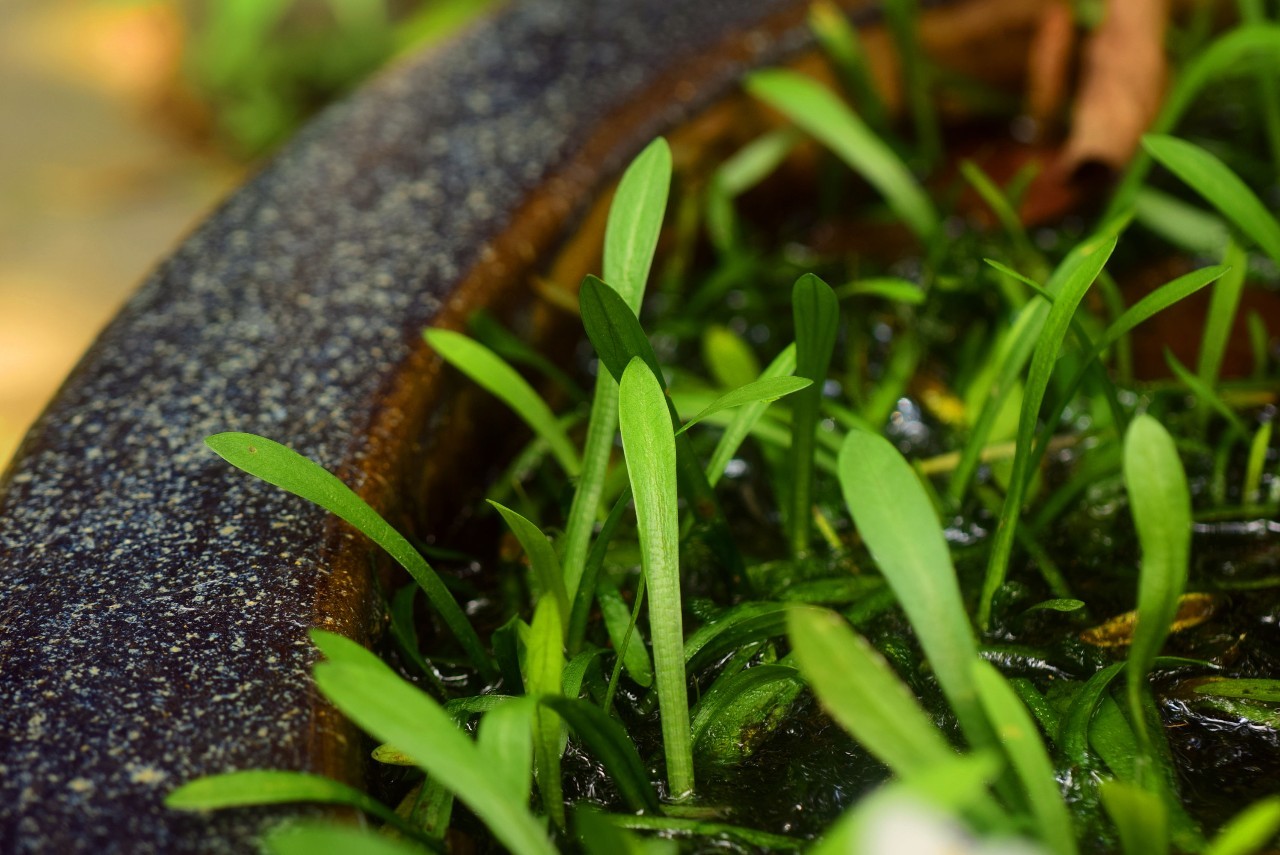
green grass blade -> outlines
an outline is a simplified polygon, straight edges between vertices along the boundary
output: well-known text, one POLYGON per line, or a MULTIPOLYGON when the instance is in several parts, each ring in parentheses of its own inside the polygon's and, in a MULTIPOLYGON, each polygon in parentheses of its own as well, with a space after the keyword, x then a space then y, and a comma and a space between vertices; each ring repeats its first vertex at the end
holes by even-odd
POLYGON ((537 526, 519 513, 493 501, 488 501, 502 516, 528 556, 533 570, 543 590, 552 596, 559 610, 561 626, 567 630, 570 614, 570 607, 559 560, 549 540, 537 526))
POLYGON ((1230 269, 1225 266, 1212 266, 1192 271, 1166 283, 1145 296, 1123 313, 1106 330, 1095 343, 1095 355, 1109 347, 1144 321, 1194 293, 1223 276, 1230 269))
POLYGON ((270 855, 315 855, 319 853, 342 853, 346 855, 420 855, 427 850, 394 840, 371 829, 342 824, 313 821, 290 822, 273 829, 264 836, 262 843, 263 850, 270 855))
POLYGON ((607 552, 608 546, 630 505, 631 494, 628 484, 617 499, 602 525, 585 561, 578 589, 573 596, 573 600, 567 646, 571 652, 579 650, 585 637, 591 605, 597 594, 599 576, 607 552))
POLYGON ((619 656, 618 662, 638 685, 647 688, 653 685, 654 674, 652 662, 645 644, 632 620, 634 614, 638 614, 635 608, 628 605, 620 591, 604 584, 599 590, 598 597, 601 613, 609 636, 619 656))
MULTIPOLYGON (((707 185, 705 221, 707 233, 713 245, 722 253, 733 253, 742 239, 737 215, 733 207, 733 199, 755 186, 776 170, 794 148, 799 136, 793 128, 784 128, 761 135, 744 146, 727 159, 716 169, 707 185)), ((754 266, 754 258, 740 253, 738 260, 754 266)), ((689 307, 692 312, 696 308, 696 300, 689 307)))
MULTIPOLYGON (((557 608, 550 599, 543 599, 536 607, 527 643, 526 686, 528 695, 537 698, 559 696, 562 689, 564 659, 562 649, 563 628, 557 608)), ((549 708, 538 706, 533 715, 533 743, 535 776, 545 809, 557 827, 563 829, 566 824, 561 772, 562 724, 558 716, 549 708)))
MULTIPOLYGON (((468 806, 488 827, 501 843, 518 855, 554 855, 555 851, 543 828, 523 804, 514 800, 506 787, 492 777, 488 759, 437 703, 397 676, 372 653, 361 661, 349 654, 339 661, 319 663, 314 670, 317 686, 344 714, 377 739, 394 744, 468 806)), ((322 639, 326 634, 315 631, 312 638, 322 639)))
POLYGON ((784 634, 789 607, 785 603, 762 602, 745 602, 732 607, 712 621, 705 623, 689 636, 684 645, 685 664, 688 671, 695 672, 700 670, 726 655, 750 643, 784 634))
POLYGON ((817 426, 823 386, 833 353, 839 322, 839 302, 833 290, 814 274, 805 274, 798 279, 792 290, 792 304, 795 327, 797 376, 812 381, 812 385, 793 399, 792 437, 790 459, 791 480, 788 499, 787 527, 792 554, 797 556, 808 553, 811 525, 815 443, 814 434, 817 426))
POLYGON ((615 290, 595 276, 587 275, 580 286, 580 311, 586 333, 603 365, 615 379, 620 379, 633 357, 641 358, 658 379, 662 377, 661 368, 648 338, 640 324, 635 312, 615 290))
POLYGON ((1267 421, 1262 424, 1254 434, 1250 447, 1241 494, 1242 504, 1249 505, 1261 504, 1265 499, 1262 489, 1262 478, 1273 431, 1273 422, 1267 421))
POLYGON ((682 798, 693 790, 694 781, 684 658, 679 563, 679 531, 677 497, 675 440, 666 398, 655 375, 638 357, 627 366, 620 384, 619 415, 625 458, 632 486, 643 565, 649 588, 649 612, 656 680, 669 785, 673 797, 682 798))
POLYGON ((769 734, 791 707, 805 685, 795 668, 786 665, 764 664, 742 670, 716 681, 702 697, 693 712, 692 729, 694 744, 700 763, 731 764, 745 760, 763 737, 769 734))
POLYGON ((1169 830, 1167 810, 1162 800, 1156 795, 1134 785, 1116 780, 1107 780, 1102 783, 1099 790, 1102 803, 1116 826, 1124 855, 1165 855, 1169 850, 1169 830))
POLYGON ((1166 348, 1164 352, 1165 361, 1177 379, 1183 383, 1201 403, 1218 413, 1227 423, 1231 431, 1240 439, 1247 439, 1249 433, 1243 421, 1222 399, 1213 388, 1205 383, 1178 360, 1171 350, 1166 348))
POLYGON ((928 166, 936 163, 942 152, 941 133, 931 85, 933 73, 929 58, 922 49, 918 33, 919 8, 918 0, 887 0, 883 6, 885 16, 899 59, 899 67, 921 157, 928 166))
POLYGON ((873 296, 907 305, 922 305, 927 297, 921 286, 909 280, 898 277, 886 276, 859 279, 835 289, 837 297, 841 299, 858 296, 873 296))
POLYGON ((1072 254, 1081 261, 1062 281, 1039 336, 1024 389, 1018 428, 1015 457, 1007 494, 996 532, 980 598, 977 619, 983 630, 989 625, 992 600, 1005 579, 1024 500, 1034 453, 1033 447, 1039 412, 1057 361, 1059 351, 1079 304, 1115 249, 1117 239, 1109 236, 1099 236, 1079 246, 1072 254))
POLYGON ((857 30, 850 22, 843 11, 828 0, 818 0, 810 6, 809 25, 820 46, 830 59, 846 91, 867 123, 880 134, 889 130, 889 113, 874 83, 857 30))
POLYGON ((529 343, 509 330, 488 311, 482 309, 474 312, 468 319, 467 326, 473 337, 509 363, 526 365, 533 368, 557 384, 569 395, 578 401, 585 401, 586 395, 582 388, 558 366, 529 343))
POLYGON ((234 466, 267 482, 319 505, 354 526, 390 554, 423 589, 429 600, 463 648, 472 662, 486 679, 493 679, 497 673, 477 634, 463 611, 439 577, 418 551, 371 507, 336 477, 319 465, 275 441, 247 433, 226 432, 205 438, 206 445, 234 466))
POLYGON ((606 229, 604 248, 604 278, 623 298, 634 312, 638 312, 655 253, 667 205, 672 173, 672 155, 666 140, 657 137, 632 162, 622 177, 610 208, 606 229))
POLYGON ((991 743, 991 734, 978 703, 972 677, 972 665, 978 653, 945 537, 932 503, 914 470, 891 443, 877 435, 855 431, 849 433, 838 458, 839 478, 844 496, 858 531, 913 626, 923 650, 971 745, 977 749, 991 743))
POLYGON ((1210 307, 1205 323, 1197 367, 1197 374, 1205 384, 1212 388, 1217 384, 1228 343, 1230 339, 1245 282, 1247 270, 1247 255, 1235 242, 1229 242, 1223 256, 1223 263, 1230 268, 1218 281, 1213 289, 1210 307))
POLYGON ((1230 238, 1230 233, 1225 223, 1217 216, 1169 195, 1151 188, 1142 188, 1135 200, 1135 220, 1169 242, 1196 254, 1217 256, 1221 254, 1230 238))
POLYGON ((1071 819, 1057 782, 1054 768, 1034 720, 1013 689, 996 668, 986 661, 979 660, 974 663, 974 679, 982 705, 1025 795, 1040 836, 1046 847, 1060 855, 1074 855, 1076 849, 1071 819))
MULTIPOLYGON (((733 421, 726 426, 723 434, 712 454, 706 470, 707 480, 711 485, 715 485, 723 475, 725 468, 746 437, 764 414, 769 404, 765 402, 744 405, 735 415, 733 421)), ((768 379, 792 375, 796 366, 795 345, 791 344, 780 353, 760 375, 760 379, 768 379)))
POLYGON ((593 648, 575 655, 565 666, 562 681, 562 692, 565 697, 576 700, 582 692, 582 686, 596 660, 606 653, 605 648, 593 648))
POLYGON ((757 402, 772 403, 778 399, 811 386, 813 381, 807 378, 795 377, 776 377, 759 379, 731 391, 721 396, 686 422, 677 433, 682 433, 699 422, 719 412, 757 402))
POLYGON ((835 612, 809 607, 793 607, 788 613, 788 630, 798 667, 827 713, 895 774, 909 779, 954 756, 954 752, 909 690, 884 659, 835 612))
POLYGON ((1258 800, 1233 817, 1215 836, 1204 850, 1202 855, 1251 855, 1261 850, 1274 840, 1280 831, 1280 796, 1273 795, 1258 800))
POLYGON ((423 334, 426 341, 444 360, 504 402, 541 438, 546 441, 553 455, 566 473, 572 477, 579 475, 581 464, 573 444, 547 405, 535 390, 507 363, 495 353, 469 337, 453 331, 441 329, 426 329, 423 334))
MULTIPOLYGON (((639 311, 667 204, 672 169, 670 149, 664 139, 651 142, 629 166, 621 179, 609 211, 604 251, 604 273, 613 290, 635 315, 639 311)), ((584 572, 592 530, 597 516, 617 429, 617 380, 606 371, 600 371, 597 377, 583 453, 582 470, 570 509, 561 546, 566 593, 574 600, 584 572)))
POLYGON ((540 701, 562 718, 600 761, 613 779, 623 799, 630 809, 638 811, 657 811, 659 807, 658 797, 648 778, 645 765, 625 729, 620 723, 589 702, 559 697, 543 697, 540 701))
POLYGON ((745 82, 748 92, 783 114, 803 130, 828 147, 881 193, 895 213, 925 242, 937 231, 939 219, 931 201, 904 163, 832 91, 810 78, 788 70, 766 70, 753 73, 745 82))
POLYGON ((301 772, 270 770, 243 770, 203 777, 187 783, 170 792, 164 801, 166 807, 179 810, 198 811, 273 804, 306 803, 341 805, 351 807, 378 818, 405 833, 418 836, 418 832, 409 826, 387 807, 364 792, 324 776, 301 772))
POLYGON ((1280 703, 1280 680, 1259 678, 1214 680, 1198 684, 1194 691, 1199 694, 1237 699, 1263 701, 1269 703, 1280 703))
POLYGON ((730 328, 720 324, 713 323, 706 326, 702 336, 702 358, 716 384, 724 388, 733 389, 750 384, 758 379, 761 369, 755 354, 748 343, 730 328))
POLYGON ((1144 743, 1149 744, 1142 699, 1147 686, 1147 677, 1168 634, 1187 582, 1191 532, 1191 500, 1185 474, 1173 439, 1161 424, 1150 416, 1143 415, 1134 419, 1126 433, 1124 444, 1124 479, 1142 555, 1139 579, 1137 619, 1127 664, 1129 712, 1144 743))
POLYGON ((1152 134, 1143 137, 1143 145, 1149 154, 1209 202, 1230 222, 1251 239, 1276 262, 1280 264, 1280 225, 1249 187, 1217 157, 1194 144, 1174 137, 1152 134))
POLYGON ((481 753, 487 757, 491 774, 505 785, 511 799, 520 804, 528 804, 532 791, 534 746, 533 737, 535 708, 528 698, 513 698, 484 713, 477 728, 476 743, 481 753))

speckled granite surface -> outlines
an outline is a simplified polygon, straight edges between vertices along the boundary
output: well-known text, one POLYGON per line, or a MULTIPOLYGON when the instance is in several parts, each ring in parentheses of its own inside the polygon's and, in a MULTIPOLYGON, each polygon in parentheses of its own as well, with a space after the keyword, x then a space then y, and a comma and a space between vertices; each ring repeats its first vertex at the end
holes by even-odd
MULTIPOLYGON (((184 816, 165 811, 159 801, 173 786, 204 773, 250 767, 317 768, 315 707, 309 688, 306 628, 320 621, 357 633, 369 610, 356 594, 328 614, 317 614, 317 589, 342 587, 327 559, 349 536, 301 500, 250 482, 204 449, 201 437, 220 430, 249 430, 278 438, 331 467, 354 473, 368 451, 369 410, 446 294, 529 191, 566 162, 588 130, 671 62, 717 40, 717 34, 792 3, 785 0, 534 0, 483 26, 442 54, 402 67, 319 120, 164 262, 98 342, 29 439, 0 489, 0 852, 215 852, 251 850, 251 839, 277 812, 184 816)), ((601 174, 616 170, 634 151, 618 150, 601 174)), ((660 132, 667 114, 644 131, 660 132)))

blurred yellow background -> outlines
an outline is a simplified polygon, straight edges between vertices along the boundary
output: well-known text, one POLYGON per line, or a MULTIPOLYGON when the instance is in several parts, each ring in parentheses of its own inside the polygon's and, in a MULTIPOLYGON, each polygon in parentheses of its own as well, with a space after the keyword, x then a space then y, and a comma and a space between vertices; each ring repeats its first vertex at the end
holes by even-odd
POLYGON ((0 0, 0 470, 80 355, 150 269, 246 172, 315 110, 390 59, 447 37, 484 11, 494 0, 0 0))

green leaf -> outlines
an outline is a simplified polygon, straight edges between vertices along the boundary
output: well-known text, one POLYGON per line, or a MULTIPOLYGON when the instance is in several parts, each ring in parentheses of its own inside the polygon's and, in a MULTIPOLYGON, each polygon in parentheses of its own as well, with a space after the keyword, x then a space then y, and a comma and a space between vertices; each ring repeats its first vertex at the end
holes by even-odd
POLYGON ((659 807, 658 797, 648 779, 646 767, 626 730, 620 723, 592 704, 583 700, 545 696, 540 700, 562 718, 606 768, 617 786, 620 794, 630 809, 638 811, 657 811, 659 807))
POLYGON ((780 398, 810 386, 813 382, 807 378, 791 377, 777 377, 760 379, 733 390, 721 396, 686 422, 678 433, 683 433, 695 424, 719 412, 752 403, 759 402, 770 403, 780 398))
POLYGON ((179 810, 198 811, 250 806, 293 803, 331 804, 349 806, 376 817, 406 833, 417 836, 418 832, 403 821, 390 809, 364 792, 324 776, 301 772, 270 770, 243 770, 203 777, 187 783, 170 792, 164 801, 166 807, 179 810))
POLYGON ((419 767, 438 780, 475 813, 501 843, 517 855, 554 855, 555 851, 542 826, 525 805, 515 800, 503 780, 492 775, 489 760, 438 704, 393 673, 371 653, 363 664, 348 661, 319 663, 315 669, 315 680, 321 691, 347 716, 376 738, 395 745, 414 759, 419 767))
POLYGON ((633 161, 623 175, 610 207, 606 228, 604 248, 604 278, 625 301, 634 313, 638 313, 645 286, 648 279, 666 209, 672 173, 672 155, 666 139, 656 138, 633 161))
POLYGON ((888 146, 881 140, 833 93, 815 80, 788 70, 766 70, 753 73, 745 82, 748 92, 780 112, 802 129, 828 147, 871 184, 884 196, 895 213, 925 242, 937 231, 939 218, 927 195, 906 166, 888 146))
POLYGON ((872 78, 865 51, 861 43, 857 28, 853 26, 843 11, 828 0, 818 0, 810 5, 809 26, 818 42, 836 69, 840 82, 870 126, 881 132, 889 128, 888 112, 872 78))
MULTIPOLYGON (((707 466, 707 479, 710 484, 715 485, 722 475, 728 463, 737 452, 743 441, 757 424, 768 407, 767 402, 758 402, 747 404, 738 410, 733 419, 725 428, 707 466)), ((795 345, 791 344, 780 353, 760 375, 760 379, 769 379, 791 375, 795 369, 795 345)))
POLYGON ((484 713, 476 732, 476 744, 481 753, 487 757, 493 776, 505 786, 512 799, 520 804, 529 804, 532 786, 534 745, 533 740, 535 705, 527 696, 508 700, 484 713))
POLYGON ((639 629, 631 626, 632 610, 617 589, 603 584, 598 591, 598 600, 607 631, 616 649, 620 650, 621 662, 631 679, 644 688, 652 686, 654 677, 653 666, 643 639, 638 636, 639 629), (630 634, 632 640, 623 647, 621 641, 630 634))
POLYGON ((1148 153, 1208 201, 1230 222, 1262 248, 1275 261, 1280 264, 1280 225, 1249 187, 1217 157, 1194 144, 1174 137, 1150 134, 1141 141, 1148 153))
POLYGON ((1198 684, 1195 688, 1195 693, 1212 696, 1259 701, 1271 703, 1280 703, 1280 680, 1257 678, 1250 679, 1240 678, 1214 680, 1198 684))
POLYGON ((1046 846, 1061 855, 1073 855, 1076 851, 1071 817, 1063 800, 1055 775, 1055 770, 1033 719, 1013 689, 994 666, 984 660, 976 660, 973 666, 973 676, 981 704, 994 729, 1030 807, 1039 835, 1046 846))
POLYGON ((1185 474, 1173 439, 1164 427, 1149 415, 1140 415, 1133 420, 1125 435, 1123 471, 1142 556, 1139 577, 1137 619, 1128 659, 1128 697, 1131 716, 1144 743, 1149 742, 1142 700, 1148 675, 1168 634, 1187 582, 1191 533, 1191 501, 1185 474))
POLYGON ((934 509, 915 471, 889 441, 877 435, 851 430, 838 457, 839 477, 844 496, 860 535, 916 631, 923 650, 971 745, 976 748, 990 744, 991 735, 977 701, 971 667, 978 653, 944 534, 934 509))
MULTIPOLYGON (((526 667, 527 695, 537 698, 560 696, 564 662, 562 649, 563 629, 559 611, 550 599, 543 599, 536 607, 527 644, 526 667)), ((534 736, 533 742, 535 774, 544 807, 558 828, 564 828, 566 824, 561 770, 562 726, 560 718, 551 710, 540 705, 534 712, 533 722, 534 736)))
POLYGON ((531 566, 543 590, 551 594, 560 611, 561 626, 567 629, 569 618, 569 602, 559 561, 549 540, 536 525, 517 512, 491 500, 490 504, 501 514, 529 557, 531 566))
POLYGON ((1164 804, 1158 796, 1134 785, 1116 780, 1106 780, 1100 786, 1101 801, 1118 830, 1124 855, 1165 855, 1169 850, 1169 834, 1168 815, 1164 804))
POLYGON ((805 685, 795 668, 784 665, 764 664, 742 670, 717 680, 702 697, 694 709, 691 728, 694 745, 701 763, 735 764, 745 760, 764 737, 769 735, 787 713, 805 685))
POLYGON ((1192 253, 1215 256, 1220 255, 1230 239, 1230 233, 1225 223, 1216 215, 1187 203, 1175 197, 1145 186, 1138 194, 1135 200, 1135 221, 1146 227, 1165 240, 1192 253))
POLYGON ((907 778, 923 773, 954 756, 953 750, 908 689, 879 654, 836 613, 811 607, 793 607, 788 614, 789 635, 800 671, 829 715, 896 775, 907 778))
POLYGON ((1247 254, 1233 241, 1228 243, 1222 260, 1229 268, 1214 286, 1209 311, 1205 319, 1205 327, 1197 367, 1197 374, 1204 383, 1212 389, 1217 384, 1223 360, 1232 332, 1247 272, 1247 254))
POLYGON ((834 348, 839 324, 839 301, 831 288, 814 274, 805 274, 798 279, 792 290, 792 305, 795 324, 797 376, 811 380, 812 384, 806 391, 793 399, 792 436, 789 473, 791 477, 787 518, 789 536, 792 554, 798 556, 808 552, 812 511, 815 439, 823 386, 834 348))
POLYGON ((615 379, 620 379, 632 358, 640 358, 661 381, 661 368, 647 336, 640 324, 635 312, 614 289, 594 276, 588 275, 583 280, 580 290, 580 310, 585 330, 602 364, 615 379))
POLYGON ((1104 233, 1077 246, 1063 266, 1074 260, 1069 273, 1062 277, 1060 288, 1049 288, 1055 297, 1037 341, 1024 389, 1019 420, 1014 463, 1008 489, 995 536, 980 598, 977 618, 979 626, 985 629, 989 625, 992 600, 1005 579, 1026 492, 1032 461, 1038 458, 1033 448, 1039 412, 1057 361, 1059 351, 1078 305, 1114 251, 1118 239, 1104 233))
POLYGON ((1280 829, 1280 796, 1272 795, 1254 802, 1230 820, 1217 834, 1203 851, 1203 855, 1251 855, 1261 850, 1274 840, 1280 829))
POLYGON ((716 383, 725 388, 735 389, 749 384, 757 379, 761 369, 755 354, 747 343, 736 333, 728 327, 718 324, 708 324, 702 335, 702 357, 716 383))
POLYGON ((699 627, 684 643, 685 668, 691 672, 697 672, 724 656, 750 643, 780 635, 786 632, 788 605, 783 603, 765 602, 747 602, 736 605, 699 627))
POLYGON ((446 329, 426 329, 423 334, 426 341, 444 360, 504 402, 541 438, 547 443, 552 453, 566 473, 572 477, 578 475, 581 465, 572 442, 547 405, 535 390, 508 364, 492 351, 467 336, 446 329))
POLYGON ((319 505, 354 526, 390 554, 423 589, 431 603, 463 647, 471 661, 486 679, 494 679, 497 673, 477 634, 464 613, 443 582, 418 551, 371 507, 337 478, 317 464, 275 441, 247 433, 228 432, 206 437, 205 444, 234 466, 267 482, 319 505))
POLYGON ((908 305, 922 305, 925 301, 925 293, 921 286, 909 280, 898 277, 885 276, 860 279, 849 283, 836 289, 835 294, 841 299, 854 296, 874 296, 908 305))
POLYGON ((642 562, 649 587, 649 612, 656 680, 669 785, 673 797, 682 798, 693 789, 694 783, 683 650, 683 636, 679 565, 679 536, 675 440, 666 399, 655 375, 639 358, 633 358, 626 368, 620 384, 619 417, 625 457, 635 503, 642 562))
POLYGON ((427 850, 394 840, 371 829, 344 824, 309 821, 290 822, 266 833, 262 842, 263 848, 268 855, 315 855, 319 853, 342 853, 346 855, 421 855, 427 850))
POLYGON ((1082 600, 1067 598, 1057 598, 1043 601, 1032 606, 1026 610, 1026 613, 1048 610, 1048 611, 1067 612, 1077 611, 1084 608, 1085 604, 1082 600))
POLYGON ((1231 432, 1239 439, 1244 440, 1250 435, 1242 419, 1228 406, 1211 386, 1207 384, 1179 361, 1170 349, 1166 348, 1164 352, 1165 361, 1176 378, 1183 383, 1200 402, 1220 415, 1227 423, 1231 432))

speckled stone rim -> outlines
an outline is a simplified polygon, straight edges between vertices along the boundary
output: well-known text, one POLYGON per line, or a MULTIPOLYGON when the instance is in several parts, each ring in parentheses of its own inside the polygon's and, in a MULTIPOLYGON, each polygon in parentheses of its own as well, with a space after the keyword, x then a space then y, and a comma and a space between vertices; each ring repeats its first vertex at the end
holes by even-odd
MULTIPOLYGON (((361 739, 311 690, 309 628, 316 625, 365 639, 377 624, 369 544, 315 508, 231 470, 203 447, 202 437, 224 430, 249 430, 284 442, 329 467, 397 522, 439 497, 429 486, 455 476, 451 460, 430 456, 429 424, 450 407, 419 332, 430 323, 457 326, 473 306, 507 304, 557 249, 567 275, 593 262, 568 235, 593 221, 593 202, 642 144, 697 117, 688 140, 731 134, 740 114, 707 106, 729 92, 745 69, 791 56, 809 45, 802 0, 529 0, 515 4, 441 52, 402 65, 318 119, 163 262, 89 352, 26 440, 0 486, 0 852, 230 852, 247 850, 264 827, 297 810, 230 811, 207 816, 168 812, 160 801, 174 786, 201 775, 242 768, 297 768, 356 781, 362 771, 361 739)), ((921 34, 941 60, 963 69, 1016 73, 1040 0, 957 0, 929 12, 921 34)), ((866 20, 871 2, 850 2, 866 20)))

